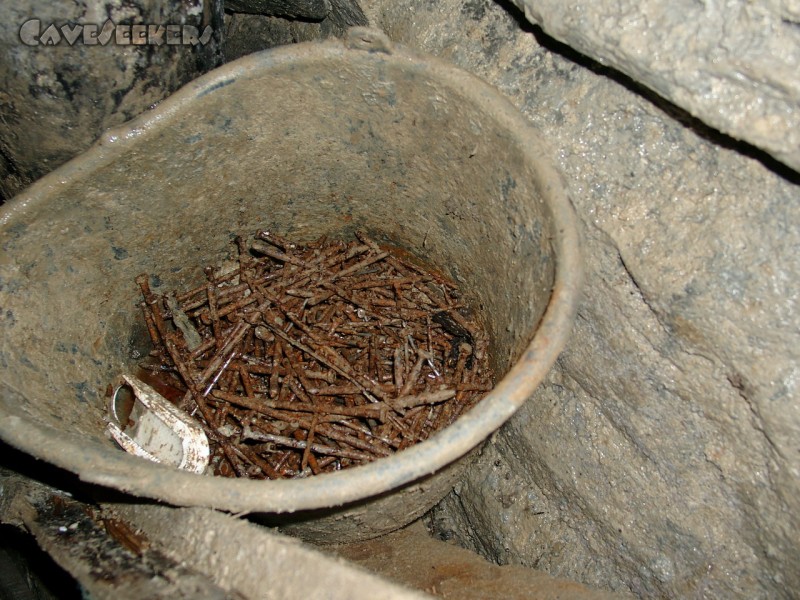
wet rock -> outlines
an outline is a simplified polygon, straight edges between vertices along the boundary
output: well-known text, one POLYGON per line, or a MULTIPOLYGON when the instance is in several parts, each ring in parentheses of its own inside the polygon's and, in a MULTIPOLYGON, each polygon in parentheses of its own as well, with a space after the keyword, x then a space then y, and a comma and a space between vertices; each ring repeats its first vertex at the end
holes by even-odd
MULTIPOLYGON (((49 2, 44 0, 33 0, 25 3, 3 3, 0 7, 0 168, 0 200, 11 197, 27 185, 89 147, 107 129, 131 119, 196 77, 218 65, 221 60, 222 0, 147 0, 102 2, 91 0, 49 2), (180 44, 173 44, 168 31, 161 31, 162 43, 132 44, 116 39, 127 31, 121 27, 108 31, 102 28, 108 23, 121 25, 130 24, 175 25, 180 44), (93 39, 90 31, 75 26, 98 27, 93 39)), ((143 34, 158 37, 154 31, 143 34)))
MULTIPOLYGON (((799 335, 800 225, 796 216, 800 177, 767 155, 717 133, 632 80, 589 59, 543 34, 510 5, 481 0, 424 3, 407 1, 366 4, 368 18, 399 40, 458 64, 495 84, 552 143, 548 151, 563 173, 582 224, 587 278, 585 297, 571 341, 544 386, 489 444, 472 472, 431 516, 439 533, 498 562, 533 566, 593 585, 649 597, 716 597, 789 598, 800 585, 800 474, 799 335)), ((795 132, 786 127, 774 139, 789 144, 795 132)))

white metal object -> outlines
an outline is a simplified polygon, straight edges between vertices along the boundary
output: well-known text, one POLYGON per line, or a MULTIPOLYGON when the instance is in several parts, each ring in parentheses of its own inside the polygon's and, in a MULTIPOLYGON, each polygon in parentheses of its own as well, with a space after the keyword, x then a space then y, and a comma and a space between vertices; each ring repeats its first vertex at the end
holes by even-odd
POLYGON ((202 474, 208 465, 210 453, 208 439, 199 424, 189 416, 178 409, 152 388, 143 382, 133 377, 122 375, 123 382, 116 387, 109 403, 110 421, 107 428, 114 440, 129 453, 157 462, 171 465, 183 470, 202 474), (128 415, 121 416, 119 408, 120 392, 126 387, 133 391, 133 405, 128 415))

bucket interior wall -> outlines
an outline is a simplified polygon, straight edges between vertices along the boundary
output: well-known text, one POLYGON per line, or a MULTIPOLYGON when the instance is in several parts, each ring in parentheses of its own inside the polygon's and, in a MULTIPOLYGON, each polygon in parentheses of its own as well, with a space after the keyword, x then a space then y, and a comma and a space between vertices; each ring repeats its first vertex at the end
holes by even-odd
POLYGON ((469 102, 454 83, 434 79, 422 63, 399 64, 389 60, 352 60, 343 68, 334 51, 324 59, 286 62, 267 53, 246 59, 240 71, 188 100, 186 94, 153 122, 106 139, 102 148, 50 189, 15 204, 5 211, 0 277, 2 395, 5 411, 54 427, 83 444, 113 445, 104 435, 105 388, 122 371, 132 370, 146 346, 135 276, 143 272, 157 276, 155 290, 186 289, 203 281, 202 267, 218 263, 233 251, 232 236, 269 228, 295 241, 309 241, 323 234, 344 238, 360 227, 380 241, 400 245, 454 279, 480 314, 491 336, 494 365, 500 377, 527 346, 550 298, 554 278, 553 223, 543 198, 548 188, 517 141, 486 107, 469 102), (254 61, 270 68, 253 69, 254 61))

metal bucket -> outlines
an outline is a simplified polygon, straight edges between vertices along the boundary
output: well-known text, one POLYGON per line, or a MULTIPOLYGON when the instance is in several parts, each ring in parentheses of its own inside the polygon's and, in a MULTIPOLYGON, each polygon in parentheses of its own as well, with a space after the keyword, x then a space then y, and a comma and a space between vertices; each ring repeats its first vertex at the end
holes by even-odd
POLYGON ((106 134, 92 149, 51 174, 1 208, 0 327, 0 436, 12 445, 78 474, 84 480, 177 505, 212 507, 236 513, 291 514, 287 528, 314 541, 340 542, 380 535, 416 519, 449 491, 468 461, 463 459, 528 400, 564 345, 576 308, 581 277, 578 240, 572 208, 557 173, 548 164, 554 153, 516 110, 484 82, 443 62, 394 46, 374 30, 354 29, 345 42, 295 45, 246 57, 193 82, 140 118, 106 134), (298 241, 351 234, 356 228, 412 252, 457 281, 488 327, 498 385, 478 406, 428 441, 368 465, 300 480, 229 480, 180 471, 121 452, 105 435, 104 390, 120 373, 133 369, 144 350, 136 274, 159 273, 164 289, 184 289, 203 280, 202 266, 219 263, 231 249, 231 236, 268 227, 298 241))

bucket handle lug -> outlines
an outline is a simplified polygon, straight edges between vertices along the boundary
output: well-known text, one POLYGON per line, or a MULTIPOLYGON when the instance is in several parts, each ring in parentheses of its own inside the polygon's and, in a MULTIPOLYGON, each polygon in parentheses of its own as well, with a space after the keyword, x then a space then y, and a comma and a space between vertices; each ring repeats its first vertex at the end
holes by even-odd
POLYGON ((372 28, 364 27, 351 27, 347 32, 345 43, 347 48, 355 50, 363 50, 369 52, 380 52, 386 54, 392 54, 392 45, 387 35, 383 32, 372 28))

